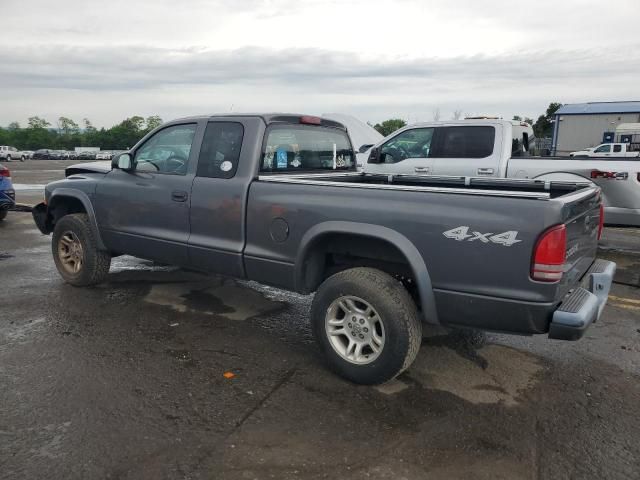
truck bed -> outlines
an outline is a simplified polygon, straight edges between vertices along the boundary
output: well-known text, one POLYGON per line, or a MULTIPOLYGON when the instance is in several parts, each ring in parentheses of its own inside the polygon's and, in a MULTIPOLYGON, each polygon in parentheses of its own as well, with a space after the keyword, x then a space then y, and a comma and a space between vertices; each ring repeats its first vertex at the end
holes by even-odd
POLYGON ((552 199, 590 187, 589 182, 582 183, 564 182, 551 182, 539 180, 519 179, 501 179, 446 176, 420 176, 397 174, 390 175, 350 172, 341 174, 337 173, 325 174, 292 174, 288 175, 278 174, 261 175, 259 179, 263 181, 287 183, 310 183, 318 185, 347 186, 378 189, 407 190, 493 196, 504 196, 541 199, 552 199))

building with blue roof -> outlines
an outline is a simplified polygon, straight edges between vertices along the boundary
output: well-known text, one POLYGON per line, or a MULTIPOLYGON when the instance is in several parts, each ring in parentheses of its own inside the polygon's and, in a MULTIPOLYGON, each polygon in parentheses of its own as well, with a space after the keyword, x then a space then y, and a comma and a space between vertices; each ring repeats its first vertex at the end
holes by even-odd
POLYGON ((592 102, 576 104, 568 104, 561 107, 555 114, 555 119, 552 148, 556 155, 565 155, 572 151, 580 150, 598 145, 602 143, 614 142, 616 128, 619 124, 640 122, 640 101, 620 101, 618 102, 592 102))

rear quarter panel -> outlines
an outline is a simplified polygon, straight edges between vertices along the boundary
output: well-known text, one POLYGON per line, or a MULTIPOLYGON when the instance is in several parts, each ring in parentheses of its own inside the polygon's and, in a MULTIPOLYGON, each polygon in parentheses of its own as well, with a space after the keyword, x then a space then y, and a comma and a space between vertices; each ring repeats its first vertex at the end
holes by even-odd
POLYGON ((562 201, 403 191, 295 184, 284 184, 256 181, 251 186, 248 199, 246 257, 251 259, 246 263, 249 278, 290 288, 295 286, 295 260, 304 235, 314 226, 331 221, 342 221, 383 226, 398 232, 409 240, 422 255, 435 289, 463 292, 536 302, 551 302, 558 298, 560 285, 533 282, 529 277, 533 247, 542 231, 561 222, 564 205, 562 201), (516 243, 507 246, 478 238, 472 232, 487 236, 509 232, 515 232, 516 243), (276 241, 272 236, 274 226, 283 221, 288 225, 288 237, 283 241, 276 241), (460 227, 468 227, 469 237, 462 240, 447 238, 443 233, 460 227), (275 272, 280 276, 277 283, 265 277, 275 272))

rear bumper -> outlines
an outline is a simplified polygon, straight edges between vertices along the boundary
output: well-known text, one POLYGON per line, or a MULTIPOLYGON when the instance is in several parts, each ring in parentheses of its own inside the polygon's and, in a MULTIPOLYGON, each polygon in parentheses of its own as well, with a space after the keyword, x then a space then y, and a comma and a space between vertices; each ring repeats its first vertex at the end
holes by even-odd
POLYGON ((581 285, 566 296, 553 314, 549 329, 549 338, 564 340, 577 340, 582 337, 590 325, 598 320, 606 303, 616 269, 616 263, 605 260, 597 259, 583 278, 581 285))
POLYGON ((6 190, 0 190, 0 210, 7 210, 13 208, 15 204, 15 193, 13 189, 6 190))

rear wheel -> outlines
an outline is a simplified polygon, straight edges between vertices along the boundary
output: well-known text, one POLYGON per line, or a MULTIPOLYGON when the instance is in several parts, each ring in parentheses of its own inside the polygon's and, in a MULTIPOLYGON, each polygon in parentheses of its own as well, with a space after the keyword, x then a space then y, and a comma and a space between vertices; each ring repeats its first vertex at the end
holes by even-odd
POLYGON ((0 221, 4 220, 6 218, 8 211, 6 210, 0 210, 0 221))
POLYGON ((393 379, 412 364, 418 352, 422 336, 422 328, 415 304, 401 283, 386 273, 372 268, 355 268, 334 274, 320 286, 313 301, 311 315, 313 332, 330 368, 340 375, 356 383, 367 384, 378 384, 393 379))
POLYGON ((86 214, 73 214, 62 217, 55 225, 52 241, 52 252, 57 269, 65 281, 75 286, 86 286, 98 284, 104 280, 109 271, 111 258, 109 253, 98 249, 96 239, 86 214))

